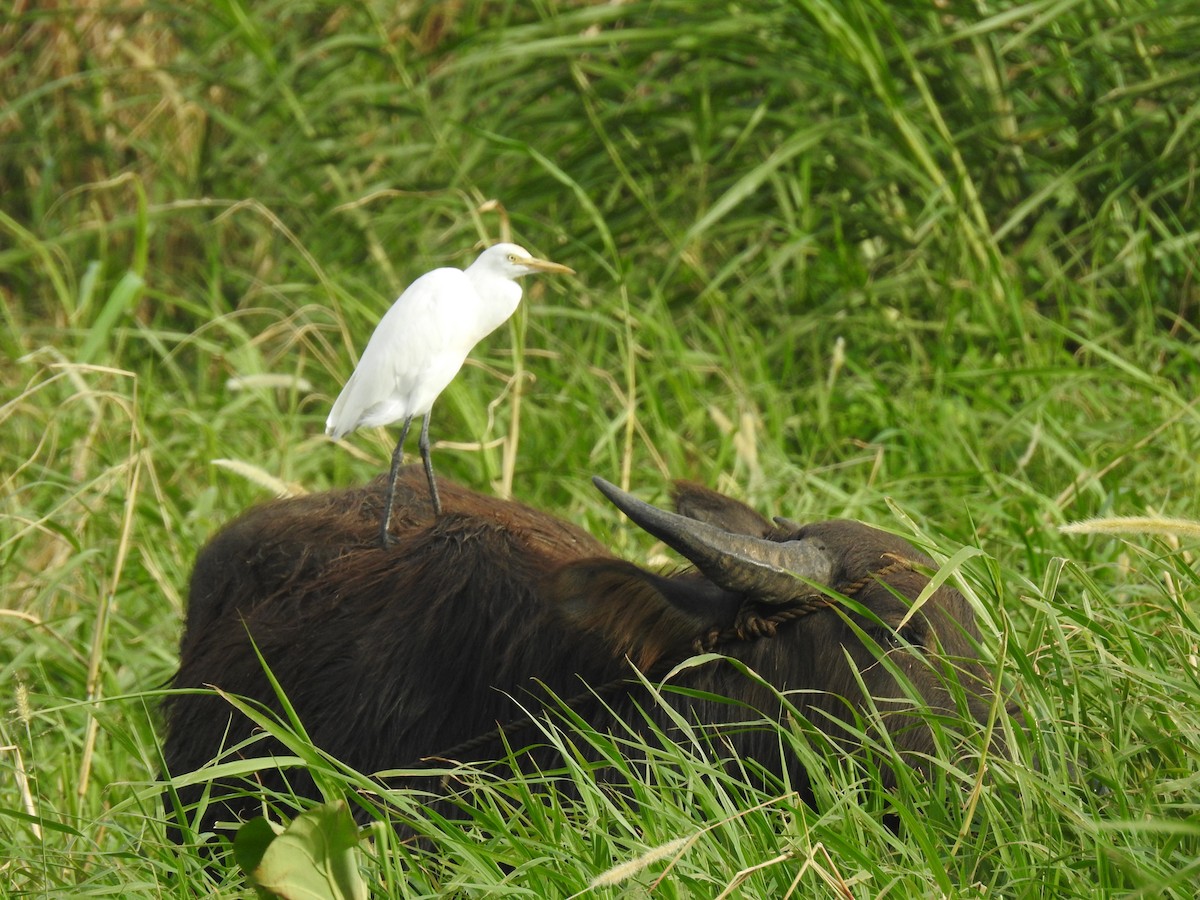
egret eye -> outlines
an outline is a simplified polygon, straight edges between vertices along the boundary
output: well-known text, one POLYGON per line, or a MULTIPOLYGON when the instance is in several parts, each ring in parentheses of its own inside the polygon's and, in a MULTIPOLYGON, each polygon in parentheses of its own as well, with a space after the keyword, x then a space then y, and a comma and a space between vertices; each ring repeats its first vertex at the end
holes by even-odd
POLYGON ((508 254, 507 258, 510 263, 517 263, 517 257, 513 254, 508 254))

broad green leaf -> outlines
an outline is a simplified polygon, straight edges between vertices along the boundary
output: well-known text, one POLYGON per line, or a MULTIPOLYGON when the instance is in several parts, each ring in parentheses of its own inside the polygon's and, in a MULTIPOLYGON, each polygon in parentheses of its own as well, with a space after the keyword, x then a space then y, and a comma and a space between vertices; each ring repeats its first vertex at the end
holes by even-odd
POLYGON ((366 900, 366 885, 358 869, 358 830, 344 800, 337 800, 312 809, 300 815, 277 836, 266 819, 254 819, 240 829, 235 839, 235 857, 260 895, 288 900, 366 900))
POLYGON ((243 824, 237 831, 233 842, 234 854, 238 866, 248 875, 258 868, 269 846, 283 829, 263 817, 257 817, 243 824))

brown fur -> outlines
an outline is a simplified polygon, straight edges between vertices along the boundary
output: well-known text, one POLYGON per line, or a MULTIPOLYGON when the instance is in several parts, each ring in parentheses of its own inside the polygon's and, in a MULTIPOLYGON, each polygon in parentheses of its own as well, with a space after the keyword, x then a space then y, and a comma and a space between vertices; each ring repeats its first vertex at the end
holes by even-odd
MULTIPOLYGON (((476 493, 441 478, 442 517, 432 518, 423 471, 414 466, 401 472, 393 524, 396 545, 385 551, 376 542, 383 484, 280 501, 251 510, 215 536, 196 560, 175 688, 215 687, 280 708, 255 652, 260 652, 318 747, 365 773, 412 765, 546 703, 546 690, 565 698, 628 674, 630 661, 643 672, 687 657, 695 641, 751 614, 771 615, 773 608, 722 589, 693 572, 658 575, 613 557, 590 534, 554 516, 476 493)), ((973 658, 977 633, 969 605, 953 589, 939 588, 905 630, 926 661, 904 648, 892 633, 927 580, 919 569, 933 562, 899 538, 855 522, 833 521, 795 528, 772 524, 742 504, 697 485, 679 484, 675 490, 680 511, 724 528, 782 541, 804 536, 823 542, 836 561, 832 587, 854 595, 845 609, 828 608, 779 625, 773 637, 729 641, 721 648, 790 696, 813 722, 840 740, 837 721, 864 704, 855 669, 882 710, 895 710, 898 746, 915 757, 933 749, 928 729, 911 726, 911 702, 847 622, 865 630, 900 665, 930 709, 951 711, 955 704, 942 676, 946 663, 957 669, 976 717, 984 721, 992 693, 986 671, 973 658), (871 577, 898 558, 915 564, 894 566, 883 582, 871 577)), ((720 663, 694 668, 680 679, 689 688, 735 699, 735 705, 681 697, 682 714, 692 722, 731 725, 730 747, 802 787, 808 775, 780 758, 777 737, 737 723, 784 715, 775 693, 720 663)), ((178 693, 167 699, 165 757, 172 775, 195 770, 252 733, 248 721, 213 693, 178 693)), ((576 710, 599 726, 646 700, 633 687, 622 696, 576 710)), ((255 803, 225 795, 228 786, 213 786, 219 802, 204 822, 251 814, 255 803)), ((504 749, 495 741, 472 758, 496 758, 504 749)), ((302 773, 290 772, 289 784, 311 791, 302 773)))

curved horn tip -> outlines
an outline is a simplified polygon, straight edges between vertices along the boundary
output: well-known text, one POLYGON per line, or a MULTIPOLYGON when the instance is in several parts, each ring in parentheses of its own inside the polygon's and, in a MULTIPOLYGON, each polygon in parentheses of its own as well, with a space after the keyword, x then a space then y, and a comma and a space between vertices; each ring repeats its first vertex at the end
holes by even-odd
POLYGON ((620 507, 619 498, 625 493, 619 488, 599 475, 593 475, 592 480, 593 484, 608 501, 620 507))
POLYGON ((608 489, 619 490, 617 488, 601 476, 597 475, 593 475, 591 479, 595 487, 603 493, 607 493, 608 489))
POLYGON ((595 487, 614 505, 622 511, 628 513, 630 505, 639 506, 646 503, 643 501, 600 476, 593 476, 592 480, 595 487))

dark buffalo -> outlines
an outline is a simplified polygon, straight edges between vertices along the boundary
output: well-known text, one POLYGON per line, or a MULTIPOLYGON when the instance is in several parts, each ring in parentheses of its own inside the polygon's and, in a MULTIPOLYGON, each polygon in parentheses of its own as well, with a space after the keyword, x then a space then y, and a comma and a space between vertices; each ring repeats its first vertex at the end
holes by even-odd
MULTIPOLYGON (((378 547, 381 484, 273 502, 250 511, 220 532, 199 554, 192 580, 176 688, 211 686, 279 708, 254 648, 262 655, 317 746, 364 773, 414 765, 513 720, 550 691, 562 699, 630 675, 630 664, 658 678, 674 663, 711 648, 740 661, 788 697, 812 723, 844 740, 839 724, 868 709, 861 680, 899 750, 915 759, 933 751, 933 734, 913 706, 948 712, 966 708, 983 723, 994 700, 988 673, 976 657, 978 634, 971 608, 958 592, 942 585, 910 618, 910 603, 926 586, 932 561, 901 538, 855 522, 838 520, 803 526, 765 518, 735 500, 691 483, 676 485, 677 514, 655 509, 597 479, 603 493, 639 525, 692 561, 695 570, 659 575, 614 557, 588 533, 551 515, 442 482, 443 515, 432 518, 420 469, 412 466, 399 479, 391 549, 378 547)), ((685 670, 674 682, 737 701, 734 705, 687 694, 668 695, 691 721, 731 726, 725 746, 779 774, 791 764, 780 758, 778 736, 731 721, 783 717, 779 694, 720 659, 685 670)), ((174 775, 197 769, 251 733, 251 723, 218 695, 183 692, 167 699, 165 760, 174 775)), ((634 680, 584 712, 596 723, 650 704, 634 680)), ((205 823, 254 813, 255 804, 228 798, 205 823)), ((492 759, 504 754, 501 742, 486 740, 459 759, 492 759)), ((806 772, 786 772, 803 789, 806 772)))

